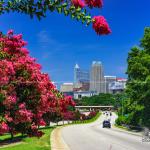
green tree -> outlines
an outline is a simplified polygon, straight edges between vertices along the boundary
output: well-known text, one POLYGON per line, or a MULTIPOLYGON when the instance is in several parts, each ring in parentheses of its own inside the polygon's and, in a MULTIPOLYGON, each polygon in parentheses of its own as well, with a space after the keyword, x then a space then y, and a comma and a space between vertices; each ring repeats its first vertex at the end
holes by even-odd
POLYGON ((93 23, 93 27, 97 34, 103 35, 105 34, 109 34, 111 31, 108 24, 103 16, 96 16, 92 17, 89 11, 89 8, 93 8, 96 7, 100 8, 104 5, 101 4, 103 3, 102 0, 96 1, 94 3, 90 3, 90 1, 76 0, 0 0, 0 15, 4 14, 5 13, 15 12, 22 13, 29 15, 31 18, 36 17, 40 20, 41 18, 46 17, 47 13, 50 12, 55 12, 55 11, 66 16, 70 16, 73 19, 77 19, 75 20, 80 21, 87 26, 92 23, 93 23))
POLYGON ((113 105, 114 107, 115 103, 115 99, 113 95, 111 94, 100 93, 99 95, 95 95, 91 97, 83 97, 81 101, 80 99, 80 105, 97 106, 95 105, 113 105))
POLYGON ((128 63, 128 67, 127 72, 128 76, 127 89, 126 91, 128 95, 129 99, 126 106, 127 110, 127 112, 129 115, 127 119, 127 123, 135 126, 140 125, 150 127, 150 28, 148 27, 149 28, 145 28, 144 37, 141 39, 139 47, 133 47, 130 52, 129 52, 127 61, 128 63))

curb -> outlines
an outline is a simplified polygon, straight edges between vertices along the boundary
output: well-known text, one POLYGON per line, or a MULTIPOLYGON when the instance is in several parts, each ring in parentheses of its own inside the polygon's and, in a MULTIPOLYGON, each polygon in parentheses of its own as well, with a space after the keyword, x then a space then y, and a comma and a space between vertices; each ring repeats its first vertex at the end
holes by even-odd
POLYGON ((0 149, 10 147, 11 147, 24 143, 22 142, 18 142, 16 143, 9 144, 7 145, 8 144, 4 145, 0 145, 0 149))
POLYGON ((61 135, 61 131, 63 127, 58 127, 52 131, 50 139, 51 141, 51 150, 70 150, 68 146, 64 141, 61 135))

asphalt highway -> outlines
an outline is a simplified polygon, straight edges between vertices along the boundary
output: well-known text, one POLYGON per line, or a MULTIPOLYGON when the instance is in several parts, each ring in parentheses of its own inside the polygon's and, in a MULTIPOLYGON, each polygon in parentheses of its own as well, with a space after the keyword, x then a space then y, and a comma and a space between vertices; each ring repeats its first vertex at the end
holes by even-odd
MULTIPOLYGON (((104 115, 100 115, 102 116, 96 121, 94 123, 81 125, 74 125, 68 126, 62 129, 61 134, 62 137, 64 141, 68 146, 70 149, 71 150, 150 150, 150 142, 142 142, 142 136, 136 135, 126 132, 122 130, 117 130, 117 129, 113 127, 110 129, 106 128, 102 128, 102 124, 103 120, 108 119, 108 116, 104 115)), ((109 115, 109 119, 111 119, 111 124, 113 124, 117 116, 116 116, 114 112, 113 115, 110 117, 109 115)))

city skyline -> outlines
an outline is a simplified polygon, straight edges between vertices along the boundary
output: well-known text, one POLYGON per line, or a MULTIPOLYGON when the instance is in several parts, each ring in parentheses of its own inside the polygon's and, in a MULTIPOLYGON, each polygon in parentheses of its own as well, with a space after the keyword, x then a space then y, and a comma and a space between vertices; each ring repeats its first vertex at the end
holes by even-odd
MULTIPOLYGON (((58 82, 56 81, 52 81, 54 82, 60 85, 59 86, 61 85, 59 84, 68 83, 73 83, 78 82, 75 80, 78 80, 76 76, 76 68, 81 74, 84 73, 88 73, 89 71, 89 81, 90 79, 90 71, 92 62, 95 61, 94 59, 93 61, 91 61, 89 66, 86 66, 89 68, 83 68, 81 67, 85 65, 83 64, 82 64, 77 63, 77 60, 75 64, 74 62, 74 65, 72 69, 72 80, 63 80, 58 82)), ((98 60, 96 61, 98 61, 102 63, 103 65, 104 73, 104 77, 111 77, 122 78, 126 79, 126 76, 118 76, 114 74, 106 74, 105 72, 105 68, 104 70, 105 66, 104 63, 102 61, 98 60)))
POLYGON ((98 60, 94 60, 91 64, 88 69, 84 70, 85 69, 80 68, 80 65, 76 63, 73 69, 73 73, 74 79, 72 82, 64 82, 59 85, 59 87, 57 83, 54 83, 59 90, 65 94, 73 96, 74 98, 78 98, 83 96, 87 96, 88 97, 96 94, 105 93, 115 93, 122 92, 126 87, 126 85, 127 79, 115 76, 105 75, 104 66, 102 62, 98 60))
POLYGON ((115 90, 117 87, 122 89, 126 88, 124 87, 125 85, 121 83, 125 81, 126 84, 127 79, 119 76, 120 77, 113 75, 109 75, 105 74, 105 67, 101 61, 100 60, 96 60, 92 61, 90 66, 88 68, 84 69, 80 67, 80 64, 76 63, 75 64, 72 73, 74 80, 70 81, 54 82, 54 83, 59 90, 63 92, 66 91, 70 92, 73 91, 86 91, 98 93, 109 93, 113 92, 109 89, 111 88, 113 91, 113 87, 115 90))
MULTIPOLYGON (((105 9, 101 9, 101 13, 105 16, 113 33, 107 36, 97 36, 91 27, 86 27, 79 22, 75 22, 68 17, 55 13, 51 14, 47 14, 47 18, 43 18, 40 22, 35 18, 31 20, 29 16, 22 14, 15 13, 5 14, 0 17, 1 31, 4 33, 6 33, 8 29, 14 29, 15 33, 22 33, 25 40, 28 41, 28 48, 32 56, 36 58, 37 60, 43 67, 42 71, 49 74, 51 80, 59 82, 67 80, 69 81, 73 81, 72 70, 75 61, 81 64, 81 68, 87 68, 93 60, 101 60, 105 66, 106 74, 119 76, 126 77, 125 73, 127 64, 126 61, 128 53, 133 46, 139 43, 138 41, 142 38, 144 28, 150 24, 149 15, 149 4, 148 0, 145 0, 142 5, 135 0, 130 1, 128 0, 122 5, 119 0, 111 1, 105 0, 105 9), (127 19, 129 23, 127 25, 127 19), (125 13, 126 8, 127 12, 125 13)), ((95 9, 97 10, 93 10, 95 14, 100 14, 99 10, 95 9)))

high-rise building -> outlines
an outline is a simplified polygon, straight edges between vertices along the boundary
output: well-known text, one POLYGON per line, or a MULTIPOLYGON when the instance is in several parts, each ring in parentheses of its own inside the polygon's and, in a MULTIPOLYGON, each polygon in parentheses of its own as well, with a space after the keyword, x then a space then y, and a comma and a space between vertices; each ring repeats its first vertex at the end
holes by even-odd
POLYGON ((84 70, 80 69, 79 65, 77 63, 74 68, 74 82, 75 88, 77 84, 77 87, 80 83, 81 86, 79 88, 80 90, 85 91, 89 91, 89 71, 84 70))
POLYGON ((80 68, 78 64, 75 64, 74 71, 74 82, 77 83, 78 83, 79 79, 79 76, 80 68))
POLYGON ((117 77, 116 79, 116 76, 104 76, 105 82, 105 93, 112 93, 112 89, 111 91, 110 88, 109 88, 112 83, 116 81, 117 77))
POLYGON ((105 86, 104 73, 102 63, 99 61, 93 61, 92 64, 90 74, 90 91, 93 91, 99 93, 105 93, 105 86))

